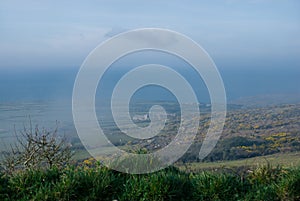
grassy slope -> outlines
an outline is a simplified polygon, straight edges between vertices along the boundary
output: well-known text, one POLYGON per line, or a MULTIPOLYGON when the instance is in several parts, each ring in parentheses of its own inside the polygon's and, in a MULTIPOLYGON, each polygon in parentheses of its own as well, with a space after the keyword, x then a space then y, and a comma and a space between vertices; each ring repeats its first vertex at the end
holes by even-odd
POLYGON ((234 168, 232 169, 237 168, 245 166, 249 166, 265 165, 269 163, 275 166, 279 165, 285 167, 293 167, 300 166, 300 152, 294 152, 292 153, 278 154, 256 157, 245 159, 229 161, 212 162, 194 163, 189 163, 182 165, 181 164, 177 164, 178 167, 182 170, 188 169, 189 170, 193 171, 197 171, 205 169, 213 169, 234 168))

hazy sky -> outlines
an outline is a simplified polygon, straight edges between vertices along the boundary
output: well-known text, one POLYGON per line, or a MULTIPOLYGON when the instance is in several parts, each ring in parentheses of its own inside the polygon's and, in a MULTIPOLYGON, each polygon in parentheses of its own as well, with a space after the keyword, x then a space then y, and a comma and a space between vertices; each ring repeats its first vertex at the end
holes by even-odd
POLYGON ((102 41, 120 32, 131 29, 149 27, 168 28, 182 33, 190 37, 201 45, 211 56, 215 61, 218 67, 248 67, 258 66, 286 68, 299 68, 300 62, 300 0, 245 0, 177 1, 173 0, 159 1, 124 0, 90 1, 74 1, 0 0, 0 69, 11 68, 26 68, 33 67, 37 68, 58 67, 79 67, 89 52, 93 49, 102 41))

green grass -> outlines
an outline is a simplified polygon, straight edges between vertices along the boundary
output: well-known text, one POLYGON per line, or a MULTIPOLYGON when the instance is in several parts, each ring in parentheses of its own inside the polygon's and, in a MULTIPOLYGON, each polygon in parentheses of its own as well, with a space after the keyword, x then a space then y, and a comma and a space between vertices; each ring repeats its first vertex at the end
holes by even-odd
POLYGON ((133 200, 137 201, 142 200, 153 200, 157 201, 164 200, 300 200, 300 167, 288 168, 284 168, 279 166, 263 165, 257 166, 250 171, 242 174, 226 173, 220 173, 209 171, 203 171, 196 173, 188 173, 180 170, 174 167, 170 167, 161 171, 155 173, 142 175, 132 175, 114 171, 95 163, 84 162, 82 165, 75 167, 67 167, 60 170, 55 168, 47 170, 27 170, 13 173, 12 175, 0 174, 0 200, 97 200, 133 200))
POLYGON ((281 154, 283 153, 264 156, 255 157, 251 158, 238 160, 213 162, 187 163, 184 164, 180 163, 176 165, 180 170, 187 171, 197 172, 203 170, 215 170, 227 168, 230 169, 238 169, 243 167, 248 168, 254 167, 258 165, 266 165, 270 164, 274 166, 291 167, 299 167, 300 165, 300 152, 291 152, 293 153, 289 153, 281 154))

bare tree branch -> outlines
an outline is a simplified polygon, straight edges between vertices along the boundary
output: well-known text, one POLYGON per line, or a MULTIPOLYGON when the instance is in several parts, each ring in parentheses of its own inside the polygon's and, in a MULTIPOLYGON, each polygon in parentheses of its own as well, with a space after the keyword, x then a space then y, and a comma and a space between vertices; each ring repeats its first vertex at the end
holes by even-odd
POLYGON ((16 142, 10 145, 10 151, 2 154, 3 159, 1 165, 6 172, 11 173, 18 169, 40 168, 44 168, 61 167, 69 163, 72 156, 71 147, 67 142, 65 137, 61 137, 57 134, 58 130, 57 126, 54 131, 50 132, 45 129, 40 130, 37 125, 34 129, 30 120, 29 130, 24 125, 23 129, 18 136, 15 129, 16 142))

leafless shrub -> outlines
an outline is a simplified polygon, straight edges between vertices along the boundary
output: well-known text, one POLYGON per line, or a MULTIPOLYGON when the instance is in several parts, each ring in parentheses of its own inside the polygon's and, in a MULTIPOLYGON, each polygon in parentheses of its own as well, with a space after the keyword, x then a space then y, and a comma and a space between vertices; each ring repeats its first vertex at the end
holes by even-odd
POLYGON ((10 145, 10 148, 6 151, 2 152, 2 157, 1 166, 7 173, 11 173, 18 170, 27 169, 45 169, 54 167, 54 166, 59 168, 64 166, 69 163, 72 156, 71 145, 67 143, 66 138, 64 137, 58 136, 58 132, 57 127, 54 131, 50 132, 43 128, 41 131, 37 125, 34 129, 30 122, 30 127, 28 130, 24 125, 24 129, 19 133, 19 136, 15 130, 16 138, 16 142, 10 145))

